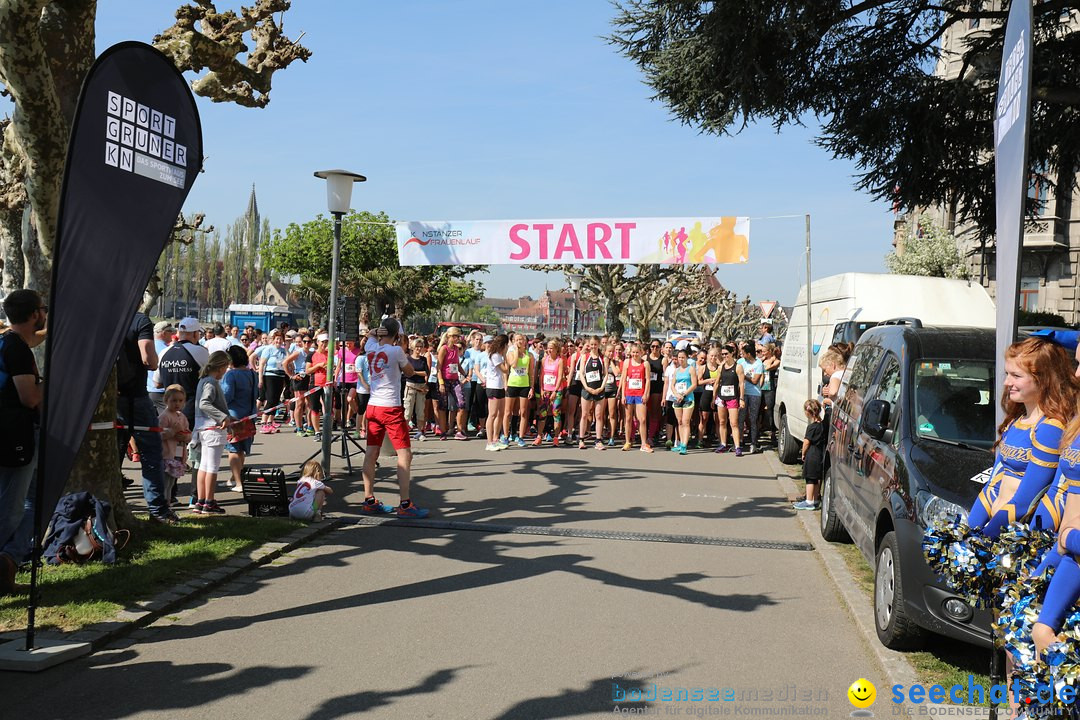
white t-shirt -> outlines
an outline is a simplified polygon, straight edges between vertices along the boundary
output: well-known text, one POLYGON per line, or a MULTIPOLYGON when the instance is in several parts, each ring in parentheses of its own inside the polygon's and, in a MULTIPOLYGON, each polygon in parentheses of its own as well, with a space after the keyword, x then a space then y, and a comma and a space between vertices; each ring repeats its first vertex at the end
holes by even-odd
POLYGON ((218 351, 227 351, 232 344, 228 337, 214 337, 206 341, 205 347, 209 354, 218 351))
POLYGON ((498 353, 489 355, 489 361, 484 370, 484 376, 487 389, 498 390, 506 388, 506 376, 497 366, 505 362, 504 356, 498 353))
POLYGON ((365 346, 370 377, 370 405, 381 407, 401 407, 401 393, 402 369, 409 364, 408 356, 399 345, 379 344, 377 340, 369 340, 365 346))
POLYGON ((325 484, 321 481, 305 476, 298 481, 294 496, 289 505, 289 513, 291 517, 299 519, 310 519, 314 514, 315 493, 319 490, 325 488, 325 484))

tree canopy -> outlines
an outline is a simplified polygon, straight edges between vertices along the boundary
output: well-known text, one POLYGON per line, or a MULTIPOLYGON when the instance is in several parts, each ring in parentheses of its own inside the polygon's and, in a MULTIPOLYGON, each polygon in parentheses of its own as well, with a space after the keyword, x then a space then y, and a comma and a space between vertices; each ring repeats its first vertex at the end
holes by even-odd
MULTIPOLYGON (((973 222, 981 239, 994 232, 993 117, 1007 6, 968 0, 632 0, 618 3, 611 42, 643 71, 646 82, 679 120, 715 135, 736 132, 759 120, 769 120, 777 130, 815 117, 823 125, 816 141, 836 157, 854 160, 859 171, 856 187, 906 209, 936 205, 957 209, 960 219, 973 222), (955 47, 959 61, 955 78, 933 74, 946 33, 975 28, 955 47)), ((1080 166, 1080 71, 1080 43, 1075 0, 1048 0, 1034 4, 1033 105, 1030 163, 1042 181, 1075 183, 1075 172, 1080 166)))
MULTIPOLYGON (((464 278, 471 273, 484 270, 484 266, 437 266, 403 267, 399 265, 396 239, 391 220, 386 214, 352 211, 343 217, 339 271, 339 283, 343 294, 357 296, 378 315, 390 308, 400 319, 409 314, 423 313, 447 305, 468 304, 482 297, 483 289, 479 283, 464 278)), ((328 295, 332 269, 333 220, 320 215, 302 225, 292 223, 283 231, 277 231, 263 249, 263 259, 269 269, 283 275, 298 275, 307 296, 318 301, 328 295)))

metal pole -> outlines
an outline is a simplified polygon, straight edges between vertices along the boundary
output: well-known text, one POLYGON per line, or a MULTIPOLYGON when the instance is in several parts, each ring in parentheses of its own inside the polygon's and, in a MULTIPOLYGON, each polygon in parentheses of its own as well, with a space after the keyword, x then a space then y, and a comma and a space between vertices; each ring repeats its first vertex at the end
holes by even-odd
POLYGON ((573 301, 572 310, 571 339, 575 341, 578 333, 578 314, 576 296, 576 292, 573 301))
POLYGON ((805 218, 806 254, 806 281, 807 345, 807 398, 815 397, 814 384, 813 320, 812 307, 811 278, 811 250, 810 215, 806 214, 805 218))
POLYGON ((331 439, 333 427, 333 388, 337 385, 334 364, 334 357, 336 341, 336 329, 335 325, 337 308, 338 278, 342 213, 334 211, 334 238, 332 258, 332 271, 328 326, 327 384, 323 391, 322 465, 325 476, 330 478, 331 439))

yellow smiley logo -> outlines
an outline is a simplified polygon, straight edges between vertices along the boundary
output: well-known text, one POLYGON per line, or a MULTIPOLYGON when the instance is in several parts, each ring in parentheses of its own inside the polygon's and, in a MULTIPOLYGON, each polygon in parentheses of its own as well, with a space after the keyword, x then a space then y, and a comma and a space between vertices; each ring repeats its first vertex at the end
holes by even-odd
POLYGON ((864 709, 870 707, 874 702, 876 698, 876 689, 874 685, 864 678, 860 678, 851 685, 848 689, 848 697, 851 704, 857 708, 864 709))

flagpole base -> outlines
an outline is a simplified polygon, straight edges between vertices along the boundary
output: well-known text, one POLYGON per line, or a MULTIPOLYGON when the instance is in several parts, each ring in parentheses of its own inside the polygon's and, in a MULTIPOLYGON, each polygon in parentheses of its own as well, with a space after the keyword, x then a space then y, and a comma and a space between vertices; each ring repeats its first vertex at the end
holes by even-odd
POLYGON ((30 650, 25 650, 25 642, 22 638, 0 644, 0 671, 38 672, 88 654, 93 650, 89 642, 73 642, 60 639, 51 639, 39 638, 36 647, 30 650))

